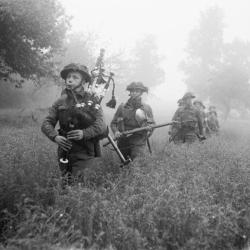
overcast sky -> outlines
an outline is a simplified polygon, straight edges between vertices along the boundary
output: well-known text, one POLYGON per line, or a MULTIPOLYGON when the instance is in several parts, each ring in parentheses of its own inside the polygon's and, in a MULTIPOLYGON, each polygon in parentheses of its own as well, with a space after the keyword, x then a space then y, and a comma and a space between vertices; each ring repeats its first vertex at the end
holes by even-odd
POLYGON ((158 0, 93 0, 89 1, 83 0, 60 0, 63 4, 68 14, 73 16, 72 25, 72 29, 76 31, 85 31, 98 33, 100 37, 100 48, 104 44, 106 51, 116 50, 120 48, 128 48, 134 45, 136 40, 146 34, 155 34, 159 47, 159 52, 167 56, 163 66, 166 73, 166 83, 151 92, 163 100, 167 92, 170 99, 174 101, 185 92, 185 86, 183 82, 183 74, 178 68, 178 64, 185 55, 184 50, 189 32, 197 25, 200 17, 200 12, 205 10, 211 6, 217 5, 223 9, 224 13, 224 21, 226 26, 224 36, 225 41, 230 41, 237 37, 244 40, 250 40, 250 0, 158 0))

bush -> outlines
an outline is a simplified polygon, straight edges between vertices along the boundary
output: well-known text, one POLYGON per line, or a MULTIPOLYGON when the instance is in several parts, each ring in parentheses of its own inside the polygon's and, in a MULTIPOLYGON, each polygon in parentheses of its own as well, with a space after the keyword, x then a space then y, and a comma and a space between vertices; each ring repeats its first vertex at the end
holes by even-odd
POLYGON ((7 249, 12 247, 18 249, 56 249, 56 247, 64 247, 96 249, 230 249, 241 249, 249 242, 250 228, 250 190, 249 186, 250 178, 249 132, 239 139, 240 133, 229 127, 225 129, 219 137, 212 138, 200 144, 178 146, 171 144, 161 143, 159 148, 155 143, 153 155, 138 159, 128 166, 121 170, 117 166, 113 157, 106 155, 106 163, 99 175, 94 178, 91 185, 77 186, 72 187, 63 192, 60 188, 57 180, 59 176, 55 160, 55 147, 40 132, 40 127, 16 128, 1 128, 1 146, 5 145, 5 150, 1 152, 0 158, 2 163, 0 172, 1 221, 4 226, 1 235, 7 249))

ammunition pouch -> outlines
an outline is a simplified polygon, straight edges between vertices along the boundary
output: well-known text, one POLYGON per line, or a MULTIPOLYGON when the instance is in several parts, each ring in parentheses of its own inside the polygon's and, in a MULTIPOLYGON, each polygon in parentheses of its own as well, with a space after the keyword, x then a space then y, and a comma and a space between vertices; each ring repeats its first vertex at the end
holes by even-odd
POLYGON ((197 125, 196 121, 183 121, 181 125, 181 129, 186 130, 195 130, 196 128, 196 123, 197 125))

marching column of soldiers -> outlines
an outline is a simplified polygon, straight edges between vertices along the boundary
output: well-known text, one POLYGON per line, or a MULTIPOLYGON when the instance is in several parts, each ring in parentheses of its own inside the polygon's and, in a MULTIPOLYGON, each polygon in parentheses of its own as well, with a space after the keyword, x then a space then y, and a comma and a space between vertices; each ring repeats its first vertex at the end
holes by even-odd
POLYGON ((169 133, 170 137, 169 141, 172 141, 177 144, 186 143, 190 144, 198 140, 202 141, 206 139, 206 138, 219 133, 219 125, 217 113, 215 106, 209 106, 207 114, 205 111, 205 106, 201 100, 196 100, 192 102, 195 96, 192 92, 187 92, 182 98, 178 100, 178 106, 179 106, 172 119, 173 121, 177 121, 170 128, 169 133))
MULTIPOLYGON (((74 178, 84 178, 88 170, 93 170, 98 164, 102 164, 100 140, 106 137, 110 138, 100 103, 103 96, 101 96, 98 103, 89 92, 88 87, 91 81, 91 75, 87 67, 79 64, 71 63, 63 68, 60 74, 65 83, 65 89, 63 90, 60 98, 54 102, 42 124, 42 132, 52 141, 58 145, 58 162, 62 177, 62 186, 72 184, 74 178), (59 130, 55 130, 57 123, 59 123, 59 130)), ((156 127, 151 107, 142 101, 142 94, 148 92, 148 88, 141 82, 133 82, 128 85, 126 90, 129 91, 129 98, 126 103, 120 104, 114 115, 110 125, 112 131, 114 135, 114 140, 117 140, 117 146, 113 145, 119 155, 131 161, 147 152, 147 146, 151 153, 149 138, 153 132, 154 127, 156 127), (127 135, 126 132, 134 130, 136 131, 127 135)), ((215 106, 210 106, 206 114, 205 107, 201 100, 196 100, 193 102, 195 95, 188 91, 178 102, 178 108, 173 117, 169 132, 169 141, 178 144, 190 144, 198 140, 202 141, 207 137, 219 134, 219 125, 216 108, 215 106)), ((98 76, 98 79, 107 84, 108 83, 98 76)), ((113 95, 112 97, 112 103, 116 103, 113 95)))

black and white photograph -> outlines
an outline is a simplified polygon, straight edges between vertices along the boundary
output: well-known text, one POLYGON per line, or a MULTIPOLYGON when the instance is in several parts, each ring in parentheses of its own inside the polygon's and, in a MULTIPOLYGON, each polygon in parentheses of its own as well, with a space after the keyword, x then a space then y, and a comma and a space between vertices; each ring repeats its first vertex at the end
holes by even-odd
POLYGON ((0 0, 0 250, 250 250, 250 0, 245 0, 21 0, 0 0))

